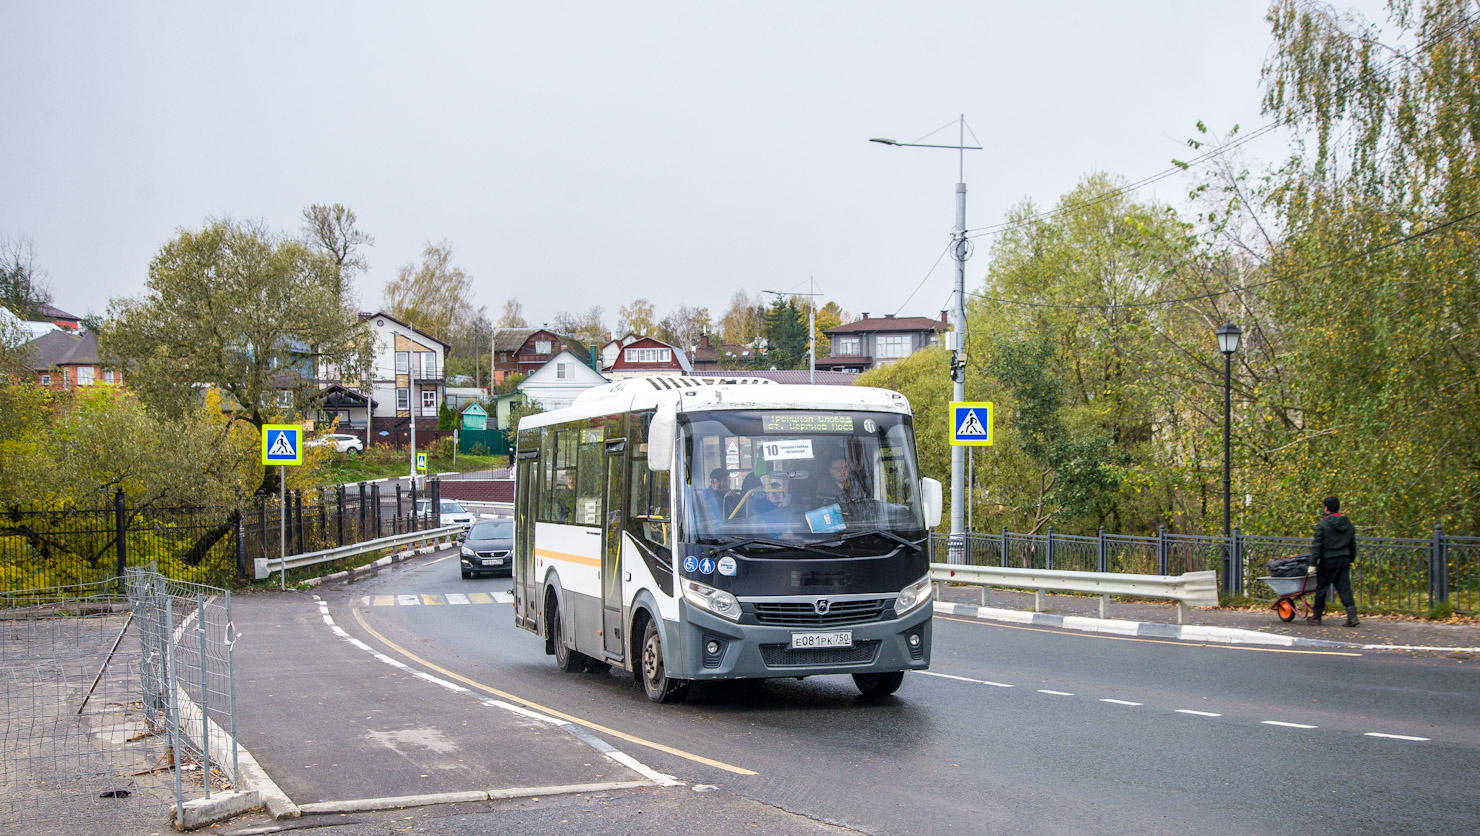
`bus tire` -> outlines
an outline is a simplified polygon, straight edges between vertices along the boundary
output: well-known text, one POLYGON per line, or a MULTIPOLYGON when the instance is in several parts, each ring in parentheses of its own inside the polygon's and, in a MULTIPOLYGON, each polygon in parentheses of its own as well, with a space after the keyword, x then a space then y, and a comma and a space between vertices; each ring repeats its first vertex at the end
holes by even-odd
POLYGON ((562 671, 568 673, 582 673, 586 668, 586 656, 568 647, 564 642, 563 627, 563 620, 561 614, 561 609, 557 603, 549 608, 550 616, 549 632, 552 638, 556 665, 562 671))
POLYGON ((894 693, 901 686, 904 674, 903 670, 894 672, 882 673, 853 674, 853 679, 862 696, 867 697, 883 697, 894 693))
POLYGON ((642 645, 639 675, 643 683, 646 694, 651 701, 658 703, 680 702, 686 694, 689 686, 688 681, 667 677, 660 633, 655 620, 649 620, 646 625, 642 645))

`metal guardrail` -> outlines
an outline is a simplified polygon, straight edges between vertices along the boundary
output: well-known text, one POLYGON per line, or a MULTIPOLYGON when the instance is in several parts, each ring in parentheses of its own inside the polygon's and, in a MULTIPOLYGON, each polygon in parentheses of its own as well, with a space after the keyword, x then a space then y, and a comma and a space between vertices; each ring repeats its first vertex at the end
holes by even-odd
POLYGON ((1048 591, 1074 592, 1100 595, 1100 618, 1108 617, 1108 596, 1116 595, 1175 600, 1177 604, 1177 624, 1184 624, 1188 606, 1218 606, 1217 573, 1211 570, 1192 572, 1177 576, 1091 572, 931 563, 931 578, 938 585, 947 582, 982 586, 982 605, 987 606, 989 587, 1005 587, 1035 590, 1035 612, 1044 610, 1044 593, 1048 591))
POLYGON ((268 578, 275 572, 335 561, 396 547, 430 543, 463 531, 466 526, 460 524, 445 526, 390 536, 355 544, 281 558, 254 558, 254 578, 259 580, 268 578))

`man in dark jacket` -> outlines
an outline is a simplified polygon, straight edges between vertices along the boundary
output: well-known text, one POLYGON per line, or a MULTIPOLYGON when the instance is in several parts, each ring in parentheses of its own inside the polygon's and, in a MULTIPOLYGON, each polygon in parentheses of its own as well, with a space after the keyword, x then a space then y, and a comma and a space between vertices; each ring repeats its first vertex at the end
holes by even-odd
POLYGON ((1310 557, 1311 565, 1308 572, 1315 575, 1317 585, 1312 615, 1305 618, 1305 622, 1317 625, 1321 623, 1328 588, 1333 582, 1347 613, 1346 626, 1354 627, 1359 625, 1350 580, 1350 567, 1356 555, 1355 529, 1347 517, 1339 512, 1340 504, 1338 497, 1330 496, 1323 500, 1324 514, 1314 531, 1310 557))

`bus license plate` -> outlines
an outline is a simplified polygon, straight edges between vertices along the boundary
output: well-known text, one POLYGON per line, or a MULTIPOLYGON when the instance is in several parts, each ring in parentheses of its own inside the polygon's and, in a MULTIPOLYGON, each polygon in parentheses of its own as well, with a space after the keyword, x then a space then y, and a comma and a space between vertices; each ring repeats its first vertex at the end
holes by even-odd
POLYGON ((838 631, 836 632, 804 633, 793 633, 791 639, 791 649, 836 648, 847 648, 853 646, 852 631, 838 631))

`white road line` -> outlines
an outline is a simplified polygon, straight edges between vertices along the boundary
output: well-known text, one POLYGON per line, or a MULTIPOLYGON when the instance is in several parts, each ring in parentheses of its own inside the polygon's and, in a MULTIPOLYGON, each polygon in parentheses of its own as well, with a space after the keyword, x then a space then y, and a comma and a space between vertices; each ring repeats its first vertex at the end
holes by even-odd
POLYGON ((1390 739, 1413 741, 1422 742, 1430 741, 1430 738, 1413 736, 1389 734, 1370 732, 1363 735, 1366 736, 1390 739))
POLYGON ((413 606, 420 605, 421 603, 420 597, 416 595, 397 595, 396 597, 398 605, 407 606, 413 606))
POLYGON ((1285 727, 1304 729, 1314 729, 1319 726, 1278 721, 1262 721, 1263 724, 1285 727))
POLYGON ((923 675, 949 679, 1001 688, 1011 688, 1016 686, 1008 684, 969 678, 929 671, 917 671, 916 673, 923 675))
POLYGON ((460 593, 448 593, 444 596, 449 605, 465 605, 470 603, 466 594, 460 593))
POLYGON ((1101 698, 1099 701, 1113 704, 1131 706, 1140 706, 1144 703, 1122 700, 1105 698, 1101 698))
POLYGON ((1044 689, 1038 689, 1038 693, 1041 693, 1050 695, 1069 696, 1073 696, 1073 693, 1044 689))
POLYGON ((1208 717, 1221 717, 1221 713, 1217 713, 1185 709, 1177 709, 1175 713, 1182 713, 1192 715, 1208 717))

